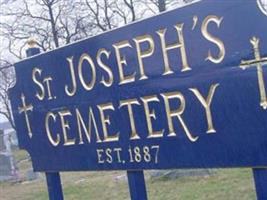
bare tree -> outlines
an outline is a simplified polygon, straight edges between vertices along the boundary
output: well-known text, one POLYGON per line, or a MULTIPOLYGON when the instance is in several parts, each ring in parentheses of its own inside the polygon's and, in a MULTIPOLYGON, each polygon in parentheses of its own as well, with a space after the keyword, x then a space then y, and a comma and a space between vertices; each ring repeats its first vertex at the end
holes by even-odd
POLYGON ((0 5, 4 9, 1 9, 0 14, 4 19, 0 21, 0 35, 6 39, 6 47, 11 54, 16 58, 21 59, 25 50, 26 41, 33 36, 38 42, 38 46, 44 51, 50 50, 69 43, 83 38, 89 35, 90 23, 87 19, 89 14, 80 10, 79 8, 81 4, 77 1, 65 0, 35 0, 31 1, 25 0, 17 0, 17 1, 0 5), (14 6, 15 3, 21 6, 14 6))
POLYGON ((143 15, 137 15, 136 8, 138 1, 130 0, 85 0, 86 9, 87 8, 90 13, 91 19, 91 21, 96 29, 100 29, 102 31, 110 30, 119 26, 127 24, 134 21, 142 16, 143 15))
POLYGON ((25 57, 25 51, 27 47, 27 40, 33 37, 38 41, 37 45, 44 51, 50 50, 69 43, 98 33, 100 28, 103 31, 116 27, 120 24, 124 24, 130 21, 134 21, 136 17, 133 0, 112 1, 106 0, 99 1, 95 0, 34 0, 30 1, 26 0, 11 0, 9 1, 1 1, 0 8, 0 13, 1 17, 0 22, 1 53, 0 74, 1 79, 0 98, 0 114, 6 117, 14 127, 11 116, 7 93, 8 89, 15 81, 14 74, 11 69, 13 63, 25 57))
POLYGON ((183 5, 191 2, 195 0, 141 0, 143 4, 147 7, 148 10, 154 14, 161 12, 163 12, 171 8, 183 5))
POLYGON ((0 8, 0 40, 1 38, 0 62, 0 115, 2 115, 9 121, 13 128, 15 128, 11 115, 8 97, 8 89, 14 84, 15 80, 13 69, 13 63, 25 57, 26 44, 28 39, 33 37, 38 41, 37 45, 44 51, 50 50, 60 46, 85 37, 88 36, 88 29, 90 27, 85 19, 88 15, 87 13, 83 13, 78 9, 79 5, 77 1, 66 0, 62 1, 58 0, 35 0, 31 1, 25 0, 12 0, 8 1, 1 1, 0 8))
POLYGON ((8 91, 14 84, 14 73, 13 69, 12 64, 7 61, 3 60, 0 60, 0 114, 2 115, 8 120, 12 127, 13 128, 15 129, 15 125, 13 119, 12 120, 11 108, 8 95, 8 91))
POLYGON ((157 0, 157 4, 159 12, 162 12, 166 10, 166 0, 157 0))

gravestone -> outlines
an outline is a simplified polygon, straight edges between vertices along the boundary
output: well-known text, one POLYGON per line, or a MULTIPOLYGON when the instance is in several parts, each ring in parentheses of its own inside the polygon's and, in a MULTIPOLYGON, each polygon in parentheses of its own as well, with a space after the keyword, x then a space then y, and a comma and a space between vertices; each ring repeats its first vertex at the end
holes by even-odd
POLYGON ((2 130, 0 130, 0 181, 6 180, 9 179, 12 173, 11 173, 12 171, 9 156, 6 155, 6 153, 4 141, 4 135, 2 130))
POLYGON ((4 151, 5 149, 4 138, 4 134, 3 130, 0 129, 0 152, 4 151))
POLYGON ((3 130, 4 138, 4 143, 6 147, 7 143, 6 141, 9 140, 10 144, 12 146, 10 146, 12 150, 14 149, 18 149, 18 141, 17 137, 16 132, 13 128, 9 122, 0 122, 0 130, 3 130))
POLYGON ((11 149, 13 150, 17 150, 18 148, 18 141, 16 131, 12 130, 10 130, 9 129, 8 134, 10 134, 11 138, 11 149))
POLYGON ((10 139, 10 135, 8 134, 4 134, 4 130, 0 130, 1 131, 0 134, 0 181, 3 181, 13 179, 17 179, 18 177, 17 170, 15 164, 15 162, 11 147, 10 139))
POLYGON ((29 169, 28 171, 27 169, 26 176, 26 180, 29 181, 33 181, 37 179, 41 178, 41 174, 37 172, 34 172, 33 169, 29 169))
POLYGON ((3 154, 0 154, 0 181, 3 181, 8 180, 12 178, 12 167, 10 161, 10 157, 3 154))

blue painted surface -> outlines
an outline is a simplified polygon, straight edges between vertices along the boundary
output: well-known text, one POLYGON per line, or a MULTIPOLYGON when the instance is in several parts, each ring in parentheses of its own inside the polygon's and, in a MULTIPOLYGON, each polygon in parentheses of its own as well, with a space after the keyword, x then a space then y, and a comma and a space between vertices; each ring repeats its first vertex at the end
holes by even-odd
MULTIPOLYGON (((48 190, 49 200, 64 200, 64 199, 61 182, 60 176, 59 172, 47 172, 45 173, 46 177, 47 187, 48 190)), ((30 48, 26 50, 26 54, 28 58, 29 57, 36 55, 40 53, 40 49, 38 48, 30 48)))
POLYGON ((40 49, 35 47, 34 47, 27 49, 26 52, 27 57, 31 57, 40 53, 40 49))
POLYGON ((45 172, 47 184, 49 197, 49 200, 64 200, 62 188, 60 176, 61 175, 57 172, 47 172, 46 174, 45 172))
POLYGON ((267 199, 267 191, 266 187, 267 185, 267 169, 261 168, 263 169, 253 169, 253 173, 254 177, 256 191, 257 197, 258 200, 263 200, 267 199))
POLYGON ((147 200, 146 185, 145 186, 144 172, 142 171, 127 171, 127 173, 129 188, 130 192, 131 200, 147 200))
MULTIPOLYGON (((260 38, 260 52, 262 57, 267 57, 267 17, 259 10, 256 1, 203 1, 185 7, 168 12, 86 40, 16 63, 17 84, 10 93, 12 107, 17 130, 20 147, 27 150, 30 154, 36 171, 116 170, 130 170, 179 168, 234 167, 267 167, 267 139, 266 135, 267 125, 267 112, 259 104, 259 94, 257 74, 255 66, 243 71, 239 66, 242 60, 254 59, 254 54, 249 40, 254 36, 260 38), (94 128, 91 134, 91 142, 87 141, 83 131, 83 144, 79 144, 78 127, 76 122, 75 109, 79 111, 88 127, 88 119, 89 107, 92 107, 101 140, 103 140, 103 133, 98 105, 112 103, 115 110, 109 110, 105 112, 110 116, 111 124, 107 125, 109 134, 119 132, 119 141, 97 143, 94 128), (65 92, 65 85, 70 85, 71 81, 67 57, 73 57, 76 77, 79 58, 84 53, 90 54, 96 66, 96 83, 92 90, 86 91, 77 79, 77 91, 74 96, 68 97, 65 92), (188 61, 192 71, 181 72, 181 57, 178 49, 172 50, 168 53, 173 74, 163 76, 164 68, 159 36, 155 32, 163 28, 167 28, 166 39, 168 43, 177 42, 177 34, 173 26, 178 23, 184 23, 184 37, 188 61), (160 94, 177 91, 182 93, 186 102, 186 106, 182 118, 193 136, 200 138, 195 142, 190 142, 177 118, 173 120, 176 136, 168 137, 169 132, 163 98, 160 94), (209 32, 221 40, 225 44, 226 56, 219 65, 206 60, 209 49, 215 57, 218 53, 218 47, 203 37, 200 30, 202 21, 209 15, 215 15, 224 18, 219 29, 213 22, 209 26, 209 32), (144 59, 145 72, 149 79, 139 80, 140 76, 135 45, 132 38, 145 34, 149 34, 153 37, 155 44, 155 50, 152 56, 144 59), (120 51, 125 55, 128 65, 124 68, 126 76, 135 73, 135 82, 119 85, 119 74, 114 49, 112 45, 123 40, 129 40, 133 48, 126 48, 120 51), (214 96, 211 107, 213 122, 216 133, 207 134, 207 121, 204 108, 189 88, 197 88, 206 98, 211 84, 219 84, 214 96), (164 129, 164 136, 160 138, 147 138, 148 131, 143 104, 141 98, 155 94, 160 101, 149 104, 154 111, 158 119, 152 121, 154 131, 164 129), (36 93, 41 91, 32 79, 32 71, 36 67, 42 70, 41 75, 37 76, 38 80, 42 80, 46 77, 52 76, 51 88, 53 99, 38 100, 36 93), (134 117, 137 131, 141 139, 130 140, 131 128, 126 107, 120 109, 118 103, 122 100, 136 98, 141 105, 133 105, 134 117), (106 87, 101 83, 102 75, 106 81, 109 75, 98 66, 95 57, 99 48, 105 48, 111 52, 109 59, 104 56, 102 60, 112 71, 114 78, 112 86, 106 87), (67 132, 69 138, 75 139, 75 145, 64 145, 64 139, 58 111, 69 109, 72 115, 65 117, 69 124, 70 128, 67 132), (28 112, 33 138, 29 136, 24 114, 17 111, 22 104, 21 94, 25 94, 25 101, 28 105, 32 104, 34 110, 28 112), (45 118, 48 112, 55 113, 56 119, 49 122, 53 138, 60 137, 60 142, 56 147, 51 144, 46 133, 45 118), (129 151, 133 152, 136 147, 142 151, 144 146, 149 148, 151 159, 145 159, 143 152, 140 159, 131 160, 129 151), (198 22, 193 30, 193 16, 198 16, 198 22), (101 158, 105 162, 98 162, 97 149, 101 151, 101 158), (119 160, 115 150, 121 148, 119 160), (160 146, 157 158, 156 151, 155 146, 160 146), (112 154, 112 162, 109 162, 109 154, 112 154)), ((83 72, 86 82, 91 79, 91 72, 88 64, 84 64, 83 72)), ((177 109, 181 103, 177 100, 171 103, 172 109, 177 109)), ((265 77, 267 68, 263 65, 263 72, 265 77)))

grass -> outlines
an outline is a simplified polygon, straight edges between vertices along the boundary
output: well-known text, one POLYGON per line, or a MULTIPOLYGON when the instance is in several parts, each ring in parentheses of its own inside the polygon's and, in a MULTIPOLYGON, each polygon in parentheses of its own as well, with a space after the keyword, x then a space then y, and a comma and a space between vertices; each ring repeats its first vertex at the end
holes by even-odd
MULTIPOLYGON (((224 200, 255 200, 256 198, 251 169, 217 169, 215 175, 203 177, 185 177, 171 180, 164 178, 151 178, 149 170, 146 173, 146 181, 148 193, 148 198, 151 200, 224 200)), ((124 200, 129 199, 128 185, 125 172, 115 171, 110 172, 80 172, 62 173, 62 180, 64 191, 65 200, 86 200, 90 199, 95 200, 124 200)), ((48 198, 46 187, 45 178, 33 182, 15 183, 1 183, 0 186, 1 200, 47 200, 48 198)))
POLYGON ((19 162, 28 158, 29 158, 29 155, 26 151, 22 150, 15 150, 14 153, 14 157, 17 162, 19 162))
POLYGON ((236 169, 232 170, 218 170, 216 174, 212 176, 204 178, 202 177, 196 177, 184 178, 171 181, 163 181, 165 182, 151 184, 150 192, 151 194, 151 198, 156 200, 165 199, 172 200, 176 199, 187 200, 225 200, 237 200, 235 199, 249 200, 256 199, 255 193, 250 170, 244 169, 236 169), (168 188, 168 193, 167 191, 163 192, 161 188, 168 188), (159 187, 156 186, 159 185, 159 187))

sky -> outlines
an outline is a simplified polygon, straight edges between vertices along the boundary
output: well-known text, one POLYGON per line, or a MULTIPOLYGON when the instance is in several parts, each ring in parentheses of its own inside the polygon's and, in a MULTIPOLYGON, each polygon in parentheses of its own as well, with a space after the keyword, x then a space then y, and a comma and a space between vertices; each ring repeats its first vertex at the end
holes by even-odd
POLYGON ((0 123, 3 122, 7 121, 7 119, 1 115, 0 116, 0 123))

